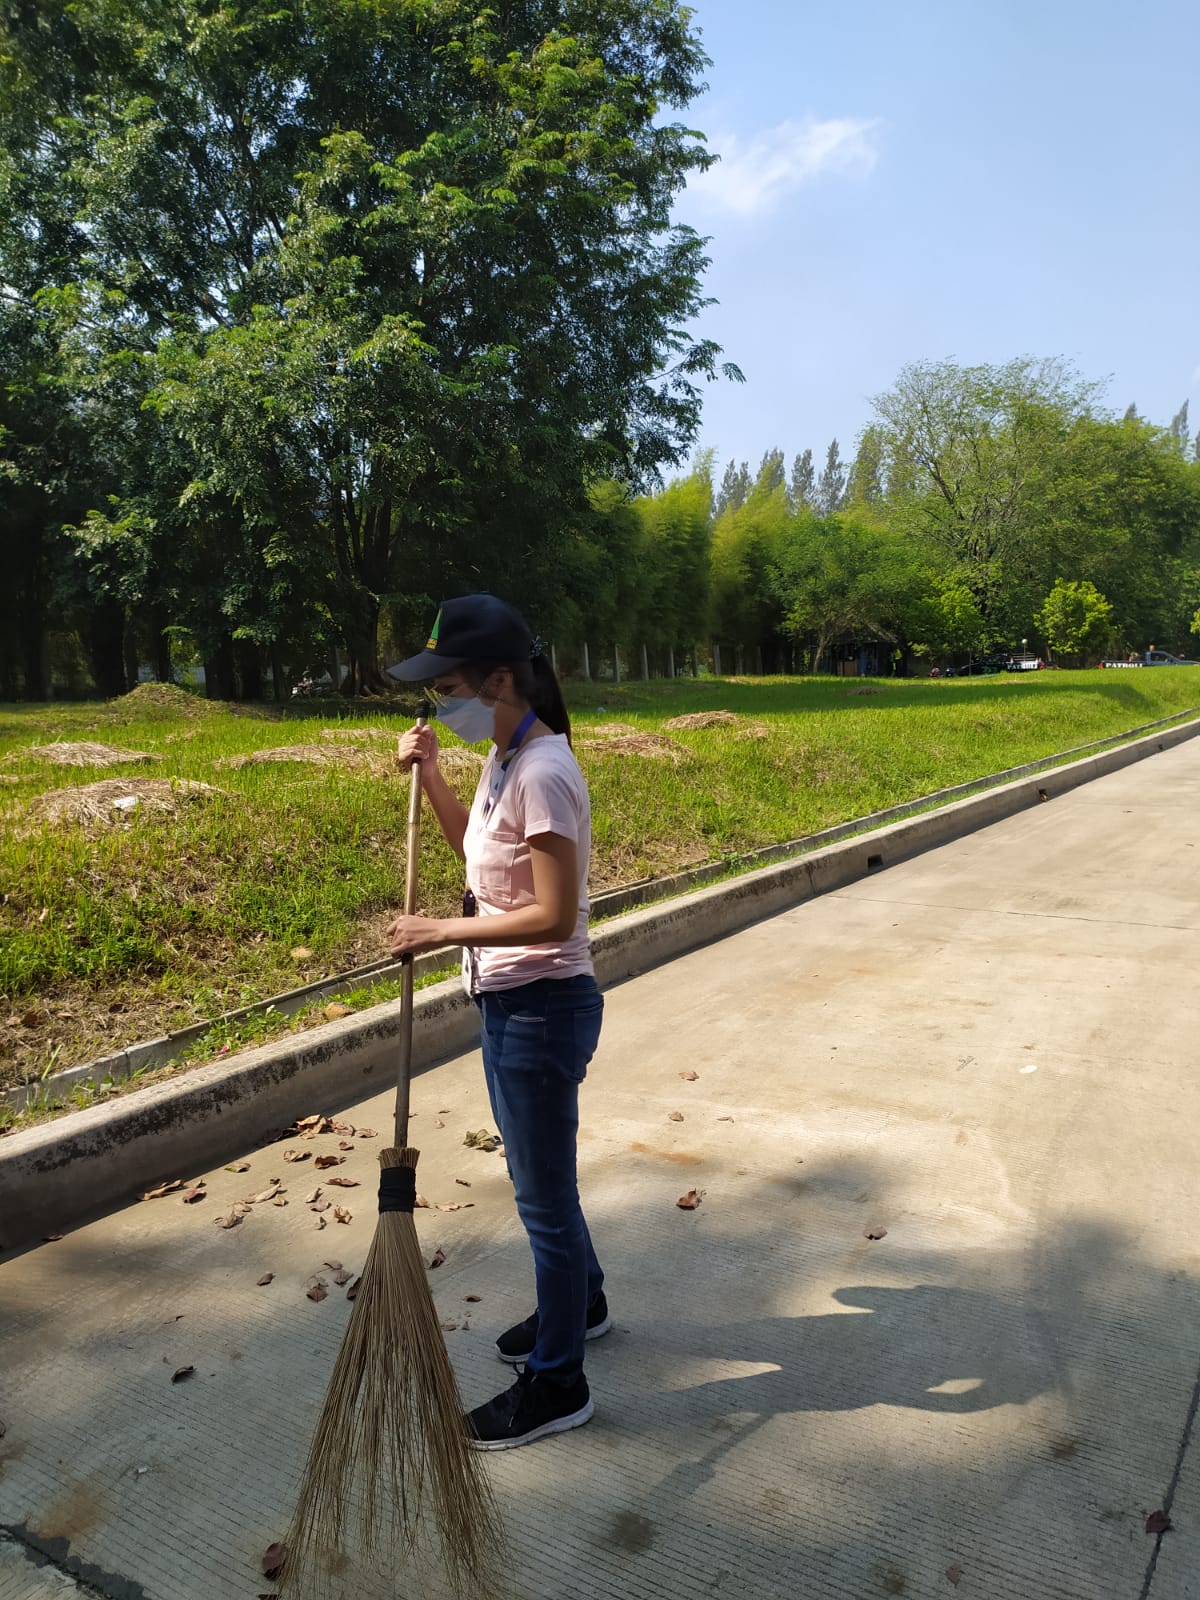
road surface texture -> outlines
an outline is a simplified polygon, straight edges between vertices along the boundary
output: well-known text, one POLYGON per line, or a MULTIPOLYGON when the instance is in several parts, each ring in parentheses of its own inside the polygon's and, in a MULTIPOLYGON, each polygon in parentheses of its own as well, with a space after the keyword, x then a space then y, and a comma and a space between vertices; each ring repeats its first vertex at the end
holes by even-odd
MULTIPOLYGON (((603 1040, 583 1093, 581 1183, 615 1318, 614 1332, 588 1347, 596 1417, 586 1429, 489 1460, 512 1547, 497 1563, 514 1600, 798 1600, 957 1596, 1003 1600, 1179 1600, 1200 1596, 1200 1314, 1196 1130, 1200 1123, 1200 745, 1189 744, 771 920, 610 991, 603 1040), (1152 1513, 1165 1512, 1173 1531, 1146 1532, 1152 1513), (693 1187, 704 1195, 694 1212, 674 1203, 693 1187)), ((0 1600, 36 1600, 76 1592, 126 1600, 245 1600, 272 1591, 257 1562, 284 1525, 349 1306, 326 1261, 359 1269, 374 1226, 375 1139, 328 1133, 246 1152, 248 1172, 209 1171, 205 1199, 136 1202, 0 1265, 0 1600), (361 1186, 323 1191, 354 1217, 319 1229, 305 1196, 339 1174, 361 1186), (287 1205, 262 1202, 229 1231, 213 1220, 279 1178, 287 1205), (286 1148, 345 1154, 336 1170, 283 1161, 286 1148), (312 1275, 326 1278, 328 1299, 305 1298, 312 1275)), ((466 1400, 476 1404, 512 1378, 492 1353, 492 1337, 531 1309, 531 1268, 500 1156, 464 1146, 463 1134, 490 1124, 477 1055, 429 1071, 415 1087, 422 1244, 446 1256, 431 1278, 446 1334, 466 1400)), ((349 1555, 345 1599, 442 1600, 435 1565, 380 1582, 349 1555)), ((341 1113, 346 1123, 388 1133, 387 1100, 375 1097, 341 1113)))

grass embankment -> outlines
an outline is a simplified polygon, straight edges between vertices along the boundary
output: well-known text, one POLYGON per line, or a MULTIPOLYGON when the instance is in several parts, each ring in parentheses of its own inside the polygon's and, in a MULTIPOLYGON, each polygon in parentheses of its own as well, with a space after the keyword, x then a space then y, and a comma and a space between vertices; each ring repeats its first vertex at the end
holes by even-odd
MULTIPOLYGON (((0 708, 0 1082, 26 1081, 382 956, 382 933, 401 893, 407 784, 389 754, 404 715, 307 705, 277 715, 218 708, 174 691, 147 688, 114 703, 0 708), (62 741, 89 741, 154 758, 140 763, 71 767, 35 750, 62 741), (54 820, 64 797, 47 794, 115 779, 79 821, 54 820), (238 764, 258 751, 306 746, 308 759, 238 764)), ((785 839, 1182 711, 1200 702, 1200 668, 939 681, 711 680, 574 686, 571 695, 580 760, 591 788, 594 817, 593 886, 598 889, 785 839), (720 709, 740 720, 711 728, 663 728, 675 716, 720 709)), ((455 911, 461 891, 461 868, 429 825, 422 854, 422 908, 436 915, 455 911)), ((479 766, 461 748, 450 780, 468 796, 479 766)))

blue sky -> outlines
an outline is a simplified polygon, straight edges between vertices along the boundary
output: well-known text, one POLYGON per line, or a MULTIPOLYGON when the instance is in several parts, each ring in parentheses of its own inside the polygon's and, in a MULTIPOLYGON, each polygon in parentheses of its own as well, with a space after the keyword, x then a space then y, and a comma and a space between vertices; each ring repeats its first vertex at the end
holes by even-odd
POLYGON ((1143 414, 1164 424, 1190 397, 1193 429, 1200 425, 1200 230, 1196 12, 1181 0, 1149 0, 1140 6, 1103 0, 860 0, 815 6, 780 0, 693 0, 707 55, 709 91, 684 114, 724 160, 681 195, 676 216, 711 237, 707 292, 718 300, 699 324, 745 372, 746 384, 708 386, 700 443, 755 465, 766 448, 812 449, 819 463, 835 433, 847 458, 878 394, 909 360, 1000 362, 1021 354, 1067 356, 1088 379, 1111 379, 1106 400, 1120 412, 1133 400, 1143 414))

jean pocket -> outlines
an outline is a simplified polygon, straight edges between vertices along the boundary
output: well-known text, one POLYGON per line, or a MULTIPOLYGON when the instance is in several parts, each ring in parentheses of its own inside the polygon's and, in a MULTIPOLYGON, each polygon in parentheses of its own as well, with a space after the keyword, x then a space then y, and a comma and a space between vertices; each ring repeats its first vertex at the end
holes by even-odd
POLYGON ((573 1076, 577 1082, 582 1081, 586 1074, 587 1067, 595 1053, 599 1040, 603 1017, 603 1000, 597 996, 572 1014, 573 1076))

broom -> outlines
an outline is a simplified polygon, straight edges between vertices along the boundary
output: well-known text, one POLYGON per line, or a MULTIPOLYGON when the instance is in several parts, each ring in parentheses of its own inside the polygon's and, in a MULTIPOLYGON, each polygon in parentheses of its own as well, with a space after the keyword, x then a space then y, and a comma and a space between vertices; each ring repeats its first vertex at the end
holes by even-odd
MULTIPOLYGON (((285 1549, 279 1593, 302 1600, 331 1591, 331 1573, 348 1547, 370 1562, 411 1556, 430 1513, 453 1591, 487 1597, 496 1593, 494 1571, 504 1544, 496 1507, 479 1455, 470 1448, 457 1383, 446 1350, 414 1224, 415 1174, 420 1152, 407 1143, 413 1019, 413 957, 404 956, 394 1146, 380 1151, 379 1219, 308 1458, 285 1549)), ((421 764, 412 762, 405 898, 406 915, 416 911, 421 764)), ((417 725, 427 722, 428 708, 421 706, 417 725)))

